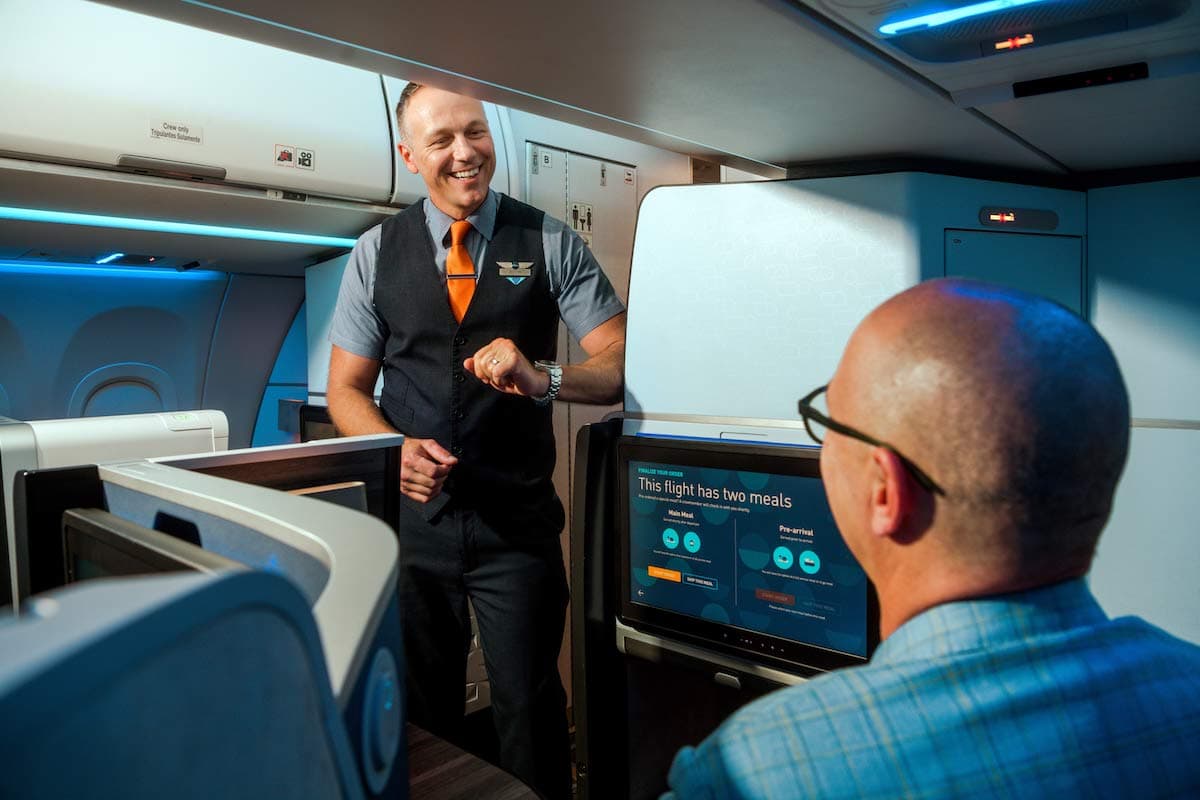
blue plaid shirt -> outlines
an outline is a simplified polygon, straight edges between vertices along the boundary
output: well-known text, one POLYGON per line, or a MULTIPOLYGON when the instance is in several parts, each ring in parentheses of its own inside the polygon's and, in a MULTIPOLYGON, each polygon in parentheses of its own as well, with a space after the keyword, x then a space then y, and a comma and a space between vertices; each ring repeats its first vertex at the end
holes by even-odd
POLYGON ((938 606, 908 621, 883 642, 868 665, 823 675, 804 684, 773 693, 741 709, 696 748, 683 748, 671 768, 669 782, 677 798, 792 798, 1095 797, 1200 797, 1200 649, 1135 618, 1108 620, 1081 579, 1038 590, 938 606))

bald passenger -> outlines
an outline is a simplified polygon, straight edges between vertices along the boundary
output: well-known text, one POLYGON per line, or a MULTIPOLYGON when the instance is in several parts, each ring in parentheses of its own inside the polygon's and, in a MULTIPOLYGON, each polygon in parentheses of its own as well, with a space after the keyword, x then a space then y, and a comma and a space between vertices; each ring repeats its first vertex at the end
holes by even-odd
POLYGON ((883 303, 858 326, 827 389, 815 391, 800 404, 809 431, 823 442, 821 464, 826 493, 841 534, 876 586, 880 602, 882 643, 868 665, 832 673, 767 696, 736 713, 704 742, 677 754, 668 781, 679 798, 906 797, 1200 797, 1200 649, 1135 618, 1107 619, 1084 582, 1128 452, 1130 411, 1124 383, 1110 348, 1085 321, 1057 304, 1023 293, 976 282, 940 280, 923 283, 883 303))

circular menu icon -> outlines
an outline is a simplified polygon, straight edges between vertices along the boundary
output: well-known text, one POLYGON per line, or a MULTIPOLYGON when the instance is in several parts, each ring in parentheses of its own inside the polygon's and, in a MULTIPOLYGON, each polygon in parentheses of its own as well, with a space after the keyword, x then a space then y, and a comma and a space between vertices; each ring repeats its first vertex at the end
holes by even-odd
POLYGON ((794 562, 793 555, 789 548, 783 546, 777 546, 773 553, 773 558, 776 565, 779 569, 785 570, 790 569, 794 562))
POLYGON ((663 545, 672 550, 678 547, 680 539, 678 534, 673 528, 666 528, 662 534, 663 545))
POLYGON ((693 554, 699 551, 701 544, 700 536, 694 532, 690 531, 683 536, 683 543, 688 552, 693 554))
POLYGON ((806 550, 800 554, 799 562, 801 569, 808 574, 814 574, 818 572, 820 568, 820 558, 816 553, 810 550, 806 550))

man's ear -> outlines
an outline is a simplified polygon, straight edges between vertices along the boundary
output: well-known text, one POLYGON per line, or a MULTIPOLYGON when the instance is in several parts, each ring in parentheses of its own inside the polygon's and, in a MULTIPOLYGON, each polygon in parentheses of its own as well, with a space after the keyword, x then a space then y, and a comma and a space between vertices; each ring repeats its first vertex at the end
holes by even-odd
POLYGON ((884 537, 897 537, 903 532, 906 519, 910 516, 916 501, 915 487, 906 467, 897 454, 886 447, 875 447, 872 452, 873 466, 871 492, 869 500, 871 529, 874 535, 884 537))
POLYGON ((397 147, 407 169, 414 174, 418 174, 419 170, 412 157, 412 152, 410 148, 402 142, 397 147))

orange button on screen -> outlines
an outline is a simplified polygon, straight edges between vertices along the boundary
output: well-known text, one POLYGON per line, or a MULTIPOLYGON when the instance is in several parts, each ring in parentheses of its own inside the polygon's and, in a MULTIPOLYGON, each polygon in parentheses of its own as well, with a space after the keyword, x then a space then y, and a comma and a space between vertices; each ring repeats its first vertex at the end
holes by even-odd
POLYGON ((647 570, 650 577, 668 580, 673 582, 680 583, 682 579, 681 572, 654 566, 648 566, 647 570))
POLYGON ((795 606, 795 597, 791 595, 759 588, 755 590, 755 597, 760 600, 770 603, 791 606, 795 606))

